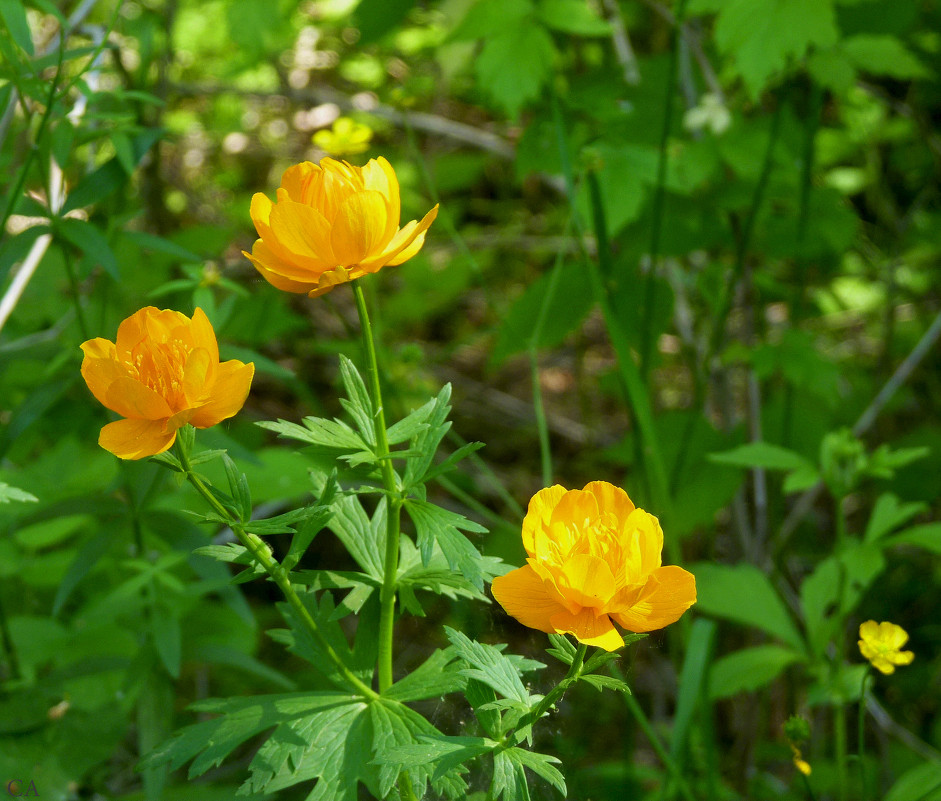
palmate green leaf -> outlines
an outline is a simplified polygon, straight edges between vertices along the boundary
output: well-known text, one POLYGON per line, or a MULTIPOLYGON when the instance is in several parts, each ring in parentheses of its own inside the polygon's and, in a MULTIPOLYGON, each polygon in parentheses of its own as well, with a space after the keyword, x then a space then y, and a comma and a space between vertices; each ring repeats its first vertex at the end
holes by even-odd
MULTIPOLYGON (((318 601, 312 593, 300 594, 301 600, 327 642, 348 668, 367 685, 371 684, 377 656, 378 640, 378 598, 374 595, 361 610, 352 648, 338 622, 337 608, 330 592, 323 592, 318 601)), ((349 689, 347 683, 319 642, 311 635, 309 630, 299 619, 294 609, 288 603, 280 603, 277 607, 291 628, 268 631, 269 636, 285 645, 293 653, 309 662, 337 688, 349 689)))
POLYGON ((687 9, 689 14, 719 11, 715 26, 715 40, 722 53, 733 59, 752 98, 757 98, 773 76, 786 68, 790 60, 799 60, 813 47, 827 48, 839 39, 833 0, 691 0, 687 9))
POLYGON ((447 560, 450 567, 458 572, 482 592, 486 575, 483 566, 483 556, 459 530, 482 533, 486 532, 485 528, 458 514, 424 501, 410 499, 405 502, 404 507, 415 524, 417 535, 417 544, 422 556, 422 560, 425 565, 429 563, 437 545, 447 560))
POLYGON ((941 523, 928 523, 906 529, 888 540, 887 545, 907 545, 922 548, 936 554, 941 554, 941 523))
POLYGON ((806 467, 810 462, 799 454, 786 448, 765 442, 751 442, 724 452, 710 454, 709 460, 716 463, 730 465, 743 468, 750 468, 754 467, 772 470, 796 470, 806 467))
POLYGON ((457 654, 450 648, 446 650, 435 650, 425 662, 393 685, 383 693, 383 697, 402 702, 413 701, 442 696, 463 689, 467 684, 467 679, 459 671, 460 663, 454 661, 457 654))
POLYGON ((525 769, 529 769, 548 782, 565 797, 567 791, 564 778, 559 770, 553 765, 560 762, 554 757, 518 748, 511 748, 494 753, 494 761, 492 795, 496 798, 501 798, 505 801, 527 801, 530 797, 525 769))
POLYGON ((387 430, 387 440, 390 445, 398 444, 409 440, 428 428, 427 420, 436 406, 437 400, 433 398, 417 409, 412 411, 404 418, 391 426, 387 430))
POLYGON ((555 788, 565 798, 567 793, 566 783, 562 774, 555 765, 560 764, 560 760, 553 756, 530 751, 520 748, 511 748, 504 752, 512 762, 535 773, 555 788))
POLYGON ((327 711, 348 708, 361 701, 348 693, 326 692, 302 692, 296 693, 225 699, 210 699, 199 702, 191 707, 194 711, 221 715, 220 717, 184 727, 145 757, 139 765, 143 769, 167 765, 170 770, 176 770, 193 759, 187 775, 191 779, 220 764, 237 746, 259 733, 285 722, 327 711))
POLYGON ((896 36, 876 34, 860 34, 843 40, 840 46, 853 65, 863 72, 873 75, 886 76, 902 80, 931 77, 932 73, 896 36))
POLYGON ((446 777, 448 773, 462 773, 467 771, 466 763, 498 748, 500 743, 486 738, 457 736, 451 737, 442 735, 430 736, 419 737, 419 742, 402 745, 389 746, 377 752, 376 763, 382 765, 391 773, 400 773, 404 770, 431 769, 433 782, 446 777))
POLYGON ((244 526, 246 531, 260 535, 268 535, 286 533, 295 533, 298 525, 303 527, 311 539, 323 528, 333 515, 332 510, 328 507, 314 504, 300 508, 292 510, 273 517, 259 520, 249 520, 244 526))
POLYGON ((571 641, 566 636, 558 634, 548 634, 552 647, 547 649, 547 653, 566 664, 571 665, 574 660, 577 650, 571 641))
POLYGON ((607 689, 632 694, 629 685, 621 679, 603 675, 588 674, 579 677, 579 681, 584 681, 600 691, 607 689))
POLYGON ((424 482, 424 477, 431 466, 439 445, 451 426, 447 419, 450 409, 451 384, 445 384, 433 401, 433 405, 426 419, 427 427, 416 434, 410 441, 409 449, 421 453, 421 456, 408 459, 403 478, 404 487, 408 489, 424 482))
POLYGON ((381 498, 371 519, 366 513, 356 495, 348 495, 338 498, 330 507, 334 514, 327 525, 341 541, 347 550, 364 572, 381 582, 384 576, 381 560, 385 551, 386 533, 386 498, 381 498))
POLYGON ((544 665, 533 660, 515 659, 503 654, 497 647, 473 641, 464 634, 446 626, 445 631, 458 656, 470 666, 460 671, 462 675, 476 680, 490 687, 503 697, 529 706, 531 697, 521 681, 521 672, 525 670, 542 669, 544 665))
POLYGON ((479 84, 511 118, 516 119, 524 106, 538 97, 545 83, 550 78, 557 53, 552 38, 545 28, 534 19, 519 27, 506 26, 499 33, 486 38, 481 51, 475 61, 475 72, 479 84))
POLYGON ((371 450, 366 442, 346 424, 341 421, 314 417, 304 417, 302 426, 285 420, 271 421, 264 421, 257 423, 260 427, 276 432, 281 437, 295 440, 320 447, 333 449, 344 452, 358 452, 371 450))
POLYGON ((376 447, 375 439, 374 420, 376 413, 371 398, 363 380, 352 361, 345 356, 340 354, 340 372, 347 398, 340 401, 342 406, 353 419, 362 438, 372 450, 376 447))

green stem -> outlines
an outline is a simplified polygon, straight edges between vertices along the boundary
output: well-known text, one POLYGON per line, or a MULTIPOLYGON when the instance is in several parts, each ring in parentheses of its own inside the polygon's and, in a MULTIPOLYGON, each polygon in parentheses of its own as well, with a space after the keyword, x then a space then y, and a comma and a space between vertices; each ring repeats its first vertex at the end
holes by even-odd
POLYGON ((837 777, 837 798, 841 801, 846 801, 847 797, 848 774, 847 769, 847 730, 844 706, 842 702, 834 705, 834 725, 837 777))
POLYGON ((836 511, 835 517, 836 537, 836 553, 841 553, 846 543, 847 535, 847 527, 843 496, 835 499, 836 511))
POLYGON ((695 797, 689 787, 678 766, 665 747, 636 699, 632 694, 625 692, 622 696, 630 712, 642 730, 659 758, 675 782, 678 790, 687 801, 696 801, 695 797))
POLYGON ((9 628, 8 623, 2 601, 2 593, 0 593, 0 643, 2 643, 3 652, 9 667, 10 677, 15 680, 19 680, 22 676, 19 661, 9 628))
POLYGON ((384 574, 380 597, 380 618, 378 652, 379 688, 382 693, 393 684, 393 637, 402 499, 396 476, 389 453, 375 345, 362 286, 358 280, 351 282, 361 325, 363 345, 367 361, 367 372, 370 391, 375 409, 374 426, 376 442, 376 456, 380 460, 383 483, 388 495, 386 545, 383 567, 384 574))
POLYGON ((660 254, 662 225, 665 202, 668 159, 668 141, 672 124, 674 104, 673 97, 683 26, 683 21, 687 0, 679 0, 675 13, 674 33, 666 82, 666 95, 664 99, 664 112, 659 145, 657 180, 652 204, 651 235, 648 271, 645 282, 644 301, 641 306, 642 314, 640 352, 640 374, 645 379, 650 367, 653 333, 652 331, 656 269, 660 254))
POLYGON ((860 799, 866 799, 866 778, 864 761, 865 743, 865 719, 867 700, 866 701, 867 687, 870 677, 868 670, 864 675, 862 679, 858 708, 857 731, 857 757, 860 776, 860 799))
POLYGON ((198 474, 193 472, 187 451, 178 438, 176 451, 186 478, 217 515, 226 520, 238 540, 277 585, 294 611, 343 678, 355 691, 368 700, 374 700, 380 696, 350 670, 327 640, 292 585, 288 573, 273 557, 267 545, 256 535, 246 532, 240 521, 215 497, 198 474))
POLYGON ((69 280, 73 302, 80 331, 83 341, 90 339, 88 325, 82 308, 78 278, 75 269, 73 260, 69 252, 70 245, 63 243, 61 250, 65 267, 69 280))

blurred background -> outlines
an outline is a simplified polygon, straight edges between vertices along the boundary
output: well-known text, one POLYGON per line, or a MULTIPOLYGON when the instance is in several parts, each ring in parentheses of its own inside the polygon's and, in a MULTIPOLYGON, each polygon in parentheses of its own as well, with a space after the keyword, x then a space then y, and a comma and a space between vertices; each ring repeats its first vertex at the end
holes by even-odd
MULTIPOLYGON (((193 786, 182 773, 135 773, 138 758, 193 716, 185 707, 198 698, 304 689, 322 680, 263 633, 280 622, 265 584, 229 585, 227 567, 189 553, 212 535, 178 511, 200 502, 155 464, 118 462, 95 443, 106 416, 79 378, 80 342, 98 335, 112 340, 119 322, 145 304, 210 315, 224 356, 256 363, 254 390, 240 416, 198 436, 204 447, 225 447, 249 475, 256 505, 279 512, 309 496, 311 461, 253 423, 338 413, 338 352, 359 359, 355 305, 347 286, 314 300, 275 291, 241 254, 256 238, 248 212, 252 193, 274 194, 284 168, 303 160, 389 158, 402 184, 403 223, 442 204, 421 254, 368 280, 387 403, 395 419, 452 383, 454 427, 446 448, 477 440, 487 446, 437 485, 438 499, 490 528, 473 541, 484 552, 521 565, 520 523, 529 497, 546 484, 611 480, 663 522, 666 560, 696 572, 701 601, 682 623, 628 648, 619 668, 699 799, 834 798, 832 708, 847 704, 852 739, 861 684, 855 631, 864 619, 891 620, 910 631, 915 663, 872 683, 864 773, 853 798, 941 799, 939 609, 941 452, 939 255, 941 251, 941 5, 925 0, 147 0, 0 2, 0 575, 0 779, 33 779, 43 799, 230 799, 243 778, 250 748, 193 786), (783 724, 794 713, 809 720, 810 792, 795 769, 783 724)), ((537 745, 564 760, 571 799, 682 798, 622 697, 581 687, 566 698, 537 745)), ((445 643, 441 623, 539 659, 546 642, 490 605, 428 596, 425 618, 403 618, 398 638, 400 672, 445 643)), ((349 557, 324 531, 302 567, 343 569, 349 557)), ((470 713, 447 698, 430 713, 439 729, 457 735, 470 713)), ((552 798, 554 790, 534 781, 533 798, 552 798)), ((309 785, 277 796, 304 799, 309 785)))

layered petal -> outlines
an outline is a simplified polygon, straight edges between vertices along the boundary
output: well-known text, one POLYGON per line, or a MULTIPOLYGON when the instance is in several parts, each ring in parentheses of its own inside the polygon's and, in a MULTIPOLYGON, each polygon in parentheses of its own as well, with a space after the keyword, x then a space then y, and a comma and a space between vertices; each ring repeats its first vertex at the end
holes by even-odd
POLYGON ((522 536, 524 548, 530 556, 535 556, 535 537, 537 531, 543 532, 547 526, 553 510, 561 498, 566 492, 565 488, 559 485, 554 486, 540 490, 531 498, 522 526, 522 536))
POLYGON ((663 628, 677 621, 696 601, 695 577, 687 571, 677 566, 666 566, 659 568, 651 574, 642 592, 629 608, 610 609, 612 617, 627 630, 638 633, 653 631, 663 628))
POLYGON ((198 428, 207 428, 233 416, 238 413, 247 399, 254 373, 254 363, 245 364, 235 359, 217 365, 214 382, 209 392, 210 400, 200 407, 189 421, 198 428))
POLYGON ((109 385, 103 405, 126 418, 146 420, 166 420, 173 412, 165 398, 154 389, 145 385, 135 378, 125 376, 118 378, 109 385))
POLYGON ((100 446, 121 459, 136 460, 164 452, 175 442, 176 430, 169 432, 165 430, 163 421, 159 421, 124 419, 108 424, 102 428, 98 441, 100 446))
POLYGON ((383 237, 388 217, 386 199, 379 191, 368 190, 351 195, 341 206, 333 223, 331 234, 331 242, 336 264, 355 265, 373 253, 381 250, 384 244, 383 237))
POLYGON ((552 616, 550 621, 557 634, 570 633, 580 642, 590 645, 600 647, 610 652, 616 650, 624 645, 623 637, 617 632, 608 616, 603 614, 597 616, 591 609, 585 609, 575 614, 565 611, 552 616))
POLYGON ((259 239, 255 243, 252 253, 242 252, 252 263, 265 280, 283 291, 305 294, 317 286, 318 276, 312 274, 309 280, 288 277, 293 273, 297 272, 295 266, 281 260, 272 253, 263 240, 259 239))
POLYGON ((552 616, 568 611, 551 597, 544 582, 528 564, 501 576, 494 578, 491 587, 492 594, 506 612, 528 627, 551 633, 558 631, 551 621, 552 616))

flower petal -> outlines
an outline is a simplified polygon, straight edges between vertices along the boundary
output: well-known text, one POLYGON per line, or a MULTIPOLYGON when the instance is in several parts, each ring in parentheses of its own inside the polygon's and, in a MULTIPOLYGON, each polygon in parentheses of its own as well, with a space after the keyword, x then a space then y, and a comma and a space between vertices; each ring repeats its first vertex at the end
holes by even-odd
POLYGON ((620 521, 625 522, 636 507, 623 489, 605 481, 594 481, 584 486, 584 491, 593 495, 597 502, 599 510, 602 514, 611 513, 620 521))
POLYGON ((559 484, 554 486, 540 490, 531 499, 522 526, 522 536, 523 544, 529 556, 535 556, 535 531, 543 531, 551 517, 552 511, 567 490, 559 484))
POLYGON ((382 194, 386 202, 387 214, 386 227, 383 233, 382 240, 387 243, 392 240, 398 228, 401 214, 399 184, 393 168, 383 156, 377 159, 371 160, 362 168, 364 187, 368 190, 375 190, 382 194))
POLYGON ((661 629, 679 619, 696 601, 695 577, 687 571, 677 566, 665 566, 657 569, 649 577, 642 593, 632 606, 625 608, 612 608, 610 612, 613 618, 627 630, 639 633, 661 629))
POLYGON ((165 452, 176 439, 176 431, 165 431, 164 421, 136 420, 127 419, 110 423, 102 428, 99 438, 99 445, 119 458, 135 460, 165 452))
POLYGON ((283 197, 271 208, 270 219, 273 241, 266 237, 262 237, 274 253, 287 263, 292 263, 306 271, 319 272, 332 267, 338 263, 331 245, 331 225, 321 213, 312 207, 290 201, 283 197))
POLYGON ((386 242, 383 238, 388 217, 387 199, 379 192, 374 190, 365 190, 351 196, 340 206, 331 231, 330 240, 336 265, 349 266, 355 265, 374 253, 381 252, 386 242))
POLYGON ((139 420, 165 420, 172 415, 173 411, 166 400, 153 389, 132 378, 124 376, 118 378, 109 385, 103 405, 124 417, 139 420))
POLYGON ((98 339, 84 343, 81 347, 86 354, 81 366, 81 374, 93 395, 100 402, 105 406, 108 389, 115 380, 128 377, 127 367, 113 357, 114 344, 106 340, 98 339), (108 349, 104 345, 110 346, 112 355, 101 357, 93 357, 92 354, 107 353, 108 349))
POLYGON ((585 607, 598 609, 604 606, 614 596, 616 588, 611 569, 603 559, 584 553, 578 553, 568 557, 554 573, 559 590, 565 598, 585 607))
MULTIPOLYGON (((309 282, 286 277, 285 273, 294 272, 296 268, 275 257, 264 241, 260 239, 255 242, 252 254, 242 251, 243 255, 247 257, 266 281, 282 291, 304 294, 317 286, 316 280, 309 282)), ((318 277, 312 273, 313 278, 318 277)))
POLYGON ((205 429, 237 414, 244 404, 249 392, 254 373, 254 363, 245 364, 234 359, 219 364, 215 372, 215 380, 208 393, 210 398, 209 402, 201 406, 189 420, 196 427, 205 429))
MULTIPOLYGON (((189 408, 198 405, 207 395, 211 388, 210 379, 213 363, 209 353, 205 348, 200 347, 190 352, 184 366, 182 380, 184 394, 189 408)), ((218 365, 218 356, 214 362, 218 365)))
POLYGON ((596 616, 592 610, 585 609, 574 615, 565 611, 552 616, 551 623, 557 633, 568 633, 574 635, 579 642, 600 647, 610 652, 624 646, 623 638, 614 627, 609 617, 603 614, 596 616))
POLYGON ((557 630, 549 620, 552 616, 565 611, 548 593, 544 583, 528 564, 505 575, 494 578, 491 587, 492 594, 506 612, 528 627, 551 633, 557 630))

